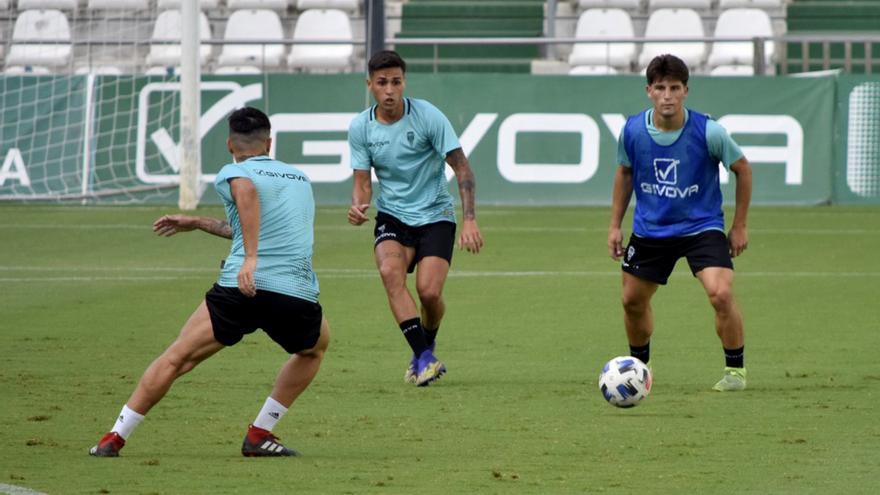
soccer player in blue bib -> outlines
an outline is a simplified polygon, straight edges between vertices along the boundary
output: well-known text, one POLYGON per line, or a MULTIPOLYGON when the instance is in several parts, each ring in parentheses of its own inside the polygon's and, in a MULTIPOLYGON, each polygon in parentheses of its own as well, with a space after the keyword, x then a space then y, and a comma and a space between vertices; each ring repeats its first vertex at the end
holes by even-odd
POLYGON ((707 116, 684 107, 688 91, 689 72, 685 62, 672 55, 661 55, 651 61, 647 69, 647 94, 654 107, 628 119, 620 135, 618 156, 619 166, 615 176, 608 240, 609 253, 614 260, 622 259, 624 320, 631 355, 647 363, 650 358, 650 341, 653 331, 653 315, 650 302, 659 285, 665 285, 678 259, 685 256, 693 274, 702 284, 714 310, 716 330, 724 350, 726 365, 723 377, 713 388, 719 391, 736 391, 746 388, 746 370, 744 366, 744 341, 742 317, 733 295, 733 257, 740 255, 748 245, 746 222, 752 187, 751 167, 738 146, 721 126, 707 116), (729 233, 725 235, 721 192, 719 184, 719 161, 736 175, 736 201, 734 218, 729 233), (626 250, 622 244, 621 223, 633 192, 636 197, 633 232, 626 250))
POLYGON ((269 118, 255 108, 242 108, 230 114, 228 146, 235 162, 224 167, 216 177, 215 187, 225 206, 227 220, 181 215, 165 215, 154 223, 153 230, 159 235, 168 236, 197 229, 232 240, 231 251, 223 264, 219 278, 182 329, 176 341, 147 368, 111 430, 90 451, 91 456, 116 457, 135 427, 143 420, 145 414, 164 397, 175 380, 221 349, 235 344, 259 328, 291 355, 278 374, 271 393, 245 436, 241 451, 244 456, 292 456, 298 453, 284 446, 272 432, 274 426, 317 374, 329 339, 329 329, 318 300, 318 283, 312 267, 314 201, 310 182, 302 171, 268 157, 271 144, 269 118))
POLYGON ((368 221, 366 213, 372 197, 371 170, 375 172, 379 187, 374 246, 375 260, 384 285, 392 312, 413 353, 405 374, 405 381, 424 387, 447 371, 442 362, 434 356, 435 340, 445 309, 442 292, 449 269, 455 242, 456 227, 453 201, 448 189, 444 166, 448 163, 456 175, 462 203, 463 220, 458 244, 469 252, 478 253, 484 243, 475 216, 475 182, 473 172, 450 123, 443 113, 427 101, 404 97, 406 64, 395 51, 380 51, 369 60, 367 86, 377 103, 353 119, 348 134, 354 179, 351 207, 348 212, 348 222, 355 226, 368 221), (416 268, 416 288, 421 306, 419 310, 407 287, 407 278, 416 268))

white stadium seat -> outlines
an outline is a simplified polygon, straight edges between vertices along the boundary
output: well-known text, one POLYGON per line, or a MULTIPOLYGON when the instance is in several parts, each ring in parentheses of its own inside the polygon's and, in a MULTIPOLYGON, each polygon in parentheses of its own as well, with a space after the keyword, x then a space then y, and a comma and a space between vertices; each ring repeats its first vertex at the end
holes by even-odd
MULTIPOLYGON (((181 0, 157 0, 157 6, 158 10, 179 10, 181 7, 181 0)), ((220 3, 219 0, 199 0, 199 5, 201 10, 208 10, 217 9, 220 3)))
POLYGON ((37 66, 8 66, 4 69, 4 73, 10 75, 49 75, 53 72, 47 67, 37 66))
POLYGON ((95 75, 119 75, 123 74, 123 70, 119 67, 110 65, 100 65, 96 64, 91 66, 83 66, 79 67, 75 70, 75 74, 82 75, 92 74, 95 75))
MULTIPOLYGON (((661 9, 652 13, 649 17, 645 33, 645 38, 704 38, 703 24, 699 16, 693 9, 661 9)), ((645 67, 655 56, 668 53, 681 58, 692 70, 697 66, 701 65, 706 53, 706 44, 702 42, 645 42, 638 64, 645 67)))
POLYGON ((298 18, 293 35, 294 44, 288 59, 288 65, 293 68, 309 70, 345 70, 350 66, 353 49, 353 44, 296 44, 297 40, 314 40, 339 39, 352 40, 351 23, 346 13, 340 10, 334 9, 323 10, 317 9, 312 9, 304 12, 298 18))
POLYGON ((222 66, 213 71, 214 74, 223 75, 261 74, 262 72, 258 67, 252 66, 222 66))
POLYGON ((302 11, 313 9, 338 9, 352 12, 357 11, 360 3, 360 0, 296 0, 296 6, 297 10, 302 11))
POLYGON ((180 75, 180 66, 170 66, 164 67, 160 66, 156 66, 148 69, 144 72, 145 75, 150 76, 160 76, 171 77, 180 75))
POLYGON ((715 76, 753 76, 754 74, 753 66, 739 65, 722 65, 712 69, 709 74, 715 76))
POLYGON ((571 68, 568 75, 604 75, 617 74, 618 72, 614 67, 603 65, 585 65, 583 66, 576 66, 571 68))
MULTIPOLYGON (((575 38, 587 38, 610 37, 632 38, 634 34, 632 20, 625 10, 618 9, 590 9, 580 14, 575 33, 575 38)), ((569 64, 573 66, 592 65, 609 65, 617 67, 629 67, 635 58, 636 48, 635 43, 575 43, 569 58, 569 64)))
POLYGON ((21 11, 33 9, 46 9, 69 10, 76 10, 78 6, 78 0, 17 0, 17 9, 21 11))
POLYGON ((88 10, 108 10, 121 11, 125 10, 129 11, 136 10, 145 10, 149 8, 149 0, 88 0, 87 7, 88 10))
POLYGON ((634 10, 640 7, 642 0, 578 0, 578 9, 583 10, 593 8, 617 8, 634 10))
MULTIPOLYGON (((179 41, 181 37, 181 13, 177 10, 167 10, 159 13, 156 20, 151 40, 164 40, 179 41)), ((179 44, 152 44, 146 59, 147 65, 160 66, 171 66, 180 65, 181 49, 179 44)), ((205 14, 200 11, 199 20, 199 34, 201 40, 210 39, 211 35, 209 22, 205 14)), ((200 64, 206 63, 211 53, 211 45, 201 44, 199 50, 200 64)))
MULTIPOLYGON (((263 9, 241 10, 233 12, 228 19, 224 36, 225 40, 269 39, 274 40, 283 40, 284 34, 280 18, 276 12, 263 9)), ((252 45, 224 44, 217 65, 224 66, 254 65, 261 67, 277 67, 281 65, 284 57, 284 44, 252 45)))
POLYGON ((285 11, 288 6, 288 0, 227 0, 227 5, 230 10, 255 9, 265 9, 281 11, 285 11))
POLYGON ((774 9, 781 8, 784 0, 720 0, 719 6, 722 10, 732 8, 751 8, 774 9))
MULTIPOLYGON (((716 39, 730 38, 773 37, 773 32, 770 17, 765 11, 758 9, 730 9, 722 12, 718 18, 714 35, 716 39)), ((723 65, 753 65, 754 47, 752 42, 719 42, 715 41, 708 59, 708 65, 712 67, 723 65)), ((764 43, 765 61, 769 63, 774 51, 774 43, 769 41, 764 43)))
POLYGON ((711 6, 711 0, 649 0, 648 5, 650 10, 665 8, 685 8, 701 10, 708 10, 711 6))
POLYGON ((60 10, 27 10, 20 13, 15 23, 12 38, 12 43, 6 58, 6 66, 48 66, 55 67, 67 65, 71 59, 72 47, 70 43, 71 33, 67 18, 60 10), (16 40, 43 40, 54 42, 45 44, 37 43, 16 43, 16 40), (69 43, 54 43, 58 41, 66 41, 69 43))

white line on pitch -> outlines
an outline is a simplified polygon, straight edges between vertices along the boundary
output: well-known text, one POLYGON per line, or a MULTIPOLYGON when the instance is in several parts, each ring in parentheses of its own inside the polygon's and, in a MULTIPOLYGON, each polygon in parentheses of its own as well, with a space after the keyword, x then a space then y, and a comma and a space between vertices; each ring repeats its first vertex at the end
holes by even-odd
MULTIPOLYGON (((190 280, 205 280, 203 276, 168 275, 168 276, 52 276, 42 277, 0 277, 0 283, 51 282, 136 282, 190 280)), ((455 278, 516 278, 539 277, 620 277, 620 271, 451 271, 449 276, 455 278)), ((880 272, 738 272, 737 277, 756 278, 768 277, 777 278, 867 278, 880 277, 880 272)), ((374 270, 329 270, 317 270, 318 276, 323 279, 339 279, 372 278, 377 276, 374 270)), ((691 278, 688 272, 673 273, 673 277, 691 278)))
POLYGON ((17 495, 46 495, 45 493, 36 491, 31 489, 14 485, 4 484, 0 483, 0 494, 17 495))

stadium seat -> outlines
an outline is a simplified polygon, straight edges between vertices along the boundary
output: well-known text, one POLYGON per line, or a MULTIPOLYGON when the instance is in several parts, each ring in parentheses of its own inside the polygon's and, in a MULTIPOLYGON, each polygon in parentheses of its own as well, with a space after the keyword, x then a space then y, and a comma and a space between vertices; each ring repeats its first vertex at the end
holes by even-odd
POLYGON ((8 75, 49 75, 53 72, 47 67, 39 66, 8 66, 4 69, 4 73, 8 75))
POLYGON ((617 8, 634 10, 639 8, 643 0, 578 0, 578 10, 584 10, 592 8, 617 8))
POLYGON ((166 77, 179 76, 180 74, 180 66, 168 66, 164 67, 156 66, 155 67, 151 67, 144 72, 145 75, 150 76, 168 76, 166 77))
MULTIPOLYGON (((237 10, 230 15, 226 25, 224 39, 230 40, 261 39, 272 39, 283 40, 284 34, 280 18, 276 12, 264 9, 237 10)), ((252 45, 224 44, 217 65, 224 66, 254 65, 261 67, 277 67, 281 65, 284 57, 284 44, 252 45)))
POLYGON ((60 10, 27 10, 20 13, 15 23, 12 38, 12 43, 6 58, 6 66, 46 66, 55 67, 67 65, 71 61, 72 47, 69 43, 53 43, 49 44, 31 43, 16 43, 16 39, 23 40, 43 40, 55 42, 60 41, 70 41, 71 33, 67 18, 60 10))
MULTIPOLYGON (((160 12, 156 19, 151 40, 168 40, 179 41, 181 37, 181 13, 177 10, 168 10, 160 12)), ((180 64, 181 48, 179 44, 152 44, 146 59, 146 64, 154 66, 175 66, 180 64)), ((210 27, 207 17, 204 13, 200 12, 199 21, 199 34, 201 40, 211 39, 210 27)), ((205 64, 211 54, 211 45, 201 44, 199 51, 200 64, 205 64)))
POLYGON ((782 8, 783 0, 720 0, 719 7, 721 10, 732 8, 751 8, 774 9, 782 8))
POLYGON ((123 74, 123 70, 119 67, 110 65, 94 65, 90 66, 85 66, 79 67, 75 70, 75 74, 80 75, 85 75, 89 74, 98 75, 119 75, 123 74))
POLYGON ((261 74, 262 72, 258 67, 252 66, 225 66, 219 67, 213 71, 214 74, 223 75, 233 75, 256 74, 261 74))
MULTIPOLYGON (((585 11, 580 15, 575 32, 575 38, 589 38, 612 37, 630 38, 634 36, 634 32, 631 18, 627 12, 621 9, 590 9, 585 11)), ((573 66, 598 65, 608 65, 618 67, 629 67, 635 59, 636 47, 634 43, 575 43, 569 58, 569 64, 573 66)))
POLYGON ((614 67, 603 65, 585 65, 583 66, 576 66, 571 68, 568 75, 604 75, 617 74, 618 72, 614 67))
POLYGON ((279 11, 285 11, 288 6, 288 0, 227 0, 227 5, 230 10, 259 9, 265 9, 279 11))
MULTIPOLYGON (((715 39, 732 38, 765 37, 773 37, 773 32, 770 17, 765 11, 758 9, 731 9, 724 11, 719 15, 714 34, 715 39)), ((754 48, 752 42, 720 42, 716 41, 713 46, 708 59, 708 66, 713 67, 724 65, 752 65, 754 58, 754 48)), ((774 52, 774 43, 767 41, 764 46, 766 60, 768 64, 774 52)))
POLYGON ((17 0, 17 8, 19 11, 30 10, 44 10, 48 9, 63 10, 76 10, 78 6, 78 0, 17 0))
POLYGON ((714 68, 710 71, 710 75, 715 76, 754 76, 754 68, 750 65, 722 65, 714 68))
POLYGON ((346 13, 337 9, 312 9, 304 12, 299 16, 293 34, 294 43, 288 59, 288 64, 291 68, 307 70, 345 70, 350 66, 353 49, 353 44, 299 44, 295 41, 308 40, 343 39, 348 40, 352 39, 351 23, 346 13))
POLYGON ((88 10, 109 10, 120 11, 145 10, 149 8, 149 0, 88 0, 87 7, 88 10))
POLYGON ((296 10, 303 11, 311 9, 337 9, 352 12, 357 11, 360 3, 360 0, 296 0, 296 10))
POLYGON ((649 10, 668 8, 677 8, 682 9, 684 8, 702 10, 708 10, 711 6, 711 0, 648 0, 648 4, 649 10))
MULTIPOLYGON (((700 17, 693 9, 661 9, 651 13, 646 27, 645 38, 700 38, 704 37, 703 25, 700 17)), ((702 64, 706 51, 706 44, 702 42, 645 42, 638 64, 644 67, 657 55, 669 53, 679 57, 693 69, 702 64)))
MULTIPOLYGON (((181 6, 181 0, 157 0, 157 6, 158 10, 179 10, 181 6)), ((199 0, 199 5, 201 10, 210 10, 219 8, 220 0, 199 0)))

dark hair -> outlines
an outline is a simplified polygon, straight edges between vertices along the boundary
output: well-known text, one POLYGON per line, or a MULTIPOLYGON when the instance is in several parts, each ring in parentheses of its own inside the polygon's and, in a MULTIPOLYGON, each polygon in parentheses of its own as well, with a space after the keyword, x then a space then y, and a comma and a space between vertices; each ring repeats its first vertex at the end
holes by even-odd
POLYGON ((646 75, 648 85, 661 81, 665 78, 669 78, 680 81, 687 87, 689 76, 689 70, 686 64, 679 58, 670 54, 663 54, 652 59, 647 68, 646 75))
POLYGON ((229 130, 230 135, 236 134, 245 137, 268 137, 271 127, 270 121, 266 114, 258 109, 251 107, 245 107, 234 111, 228 116, 229 130))
POLYGON ((389 68, 399 67, 405 75, 406 69, 406 63, 397 52, 389 50, 384 50, 376 53, 371 57, 368 63, 368 72, 370 76, 376 71, 389 68))

